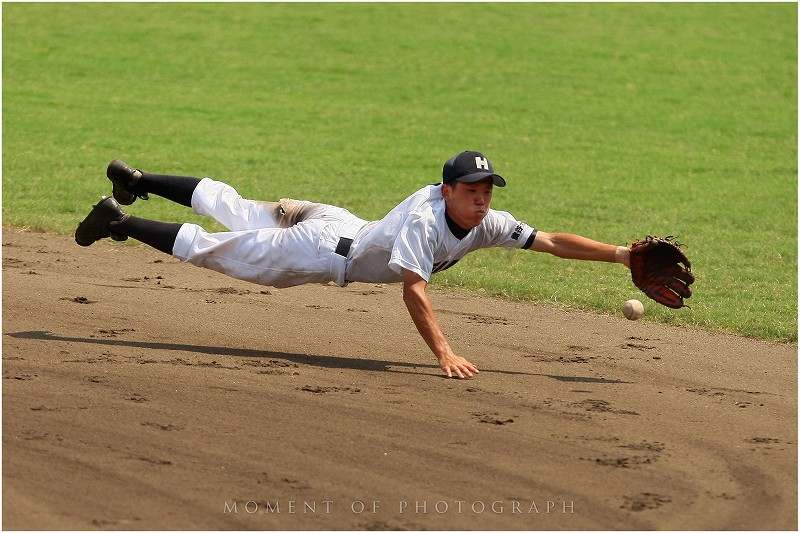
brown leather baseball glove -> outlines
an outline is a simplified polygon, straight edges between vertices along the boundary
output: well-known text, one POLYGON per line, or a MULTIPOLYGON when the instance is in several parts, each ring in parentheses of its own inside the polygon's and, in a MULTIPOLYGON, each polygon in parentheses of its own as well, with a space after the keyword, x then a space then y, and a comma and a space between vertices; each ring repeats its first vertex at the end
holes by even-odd
POLYGON ((630 248, 630 267, 633 283, 650 298, 661 304, 671 308, 678 309, 684 306, 684 298, 689 298, 692 293, 690 286, 695 280, 695 276, 691 273, 691 263, 673 237, 660 238, 651 236, 646 236, 645 240, 634 243, 630 248))

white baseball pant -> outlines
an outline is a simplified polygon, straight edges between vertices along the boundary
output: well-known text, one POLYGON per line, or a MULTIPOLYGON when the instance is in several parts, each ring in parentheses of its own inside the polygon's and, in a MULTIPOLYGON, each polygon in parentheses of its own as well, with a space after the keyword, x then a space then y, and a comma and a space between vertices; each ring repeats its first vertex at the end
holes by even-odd
POLYGON ((173 249, 173 255, 186 262, 222 273, 238 279, 280 288, 309 283, 326 283, 332 281, 341 286, 345 285, 346 258, 336 252, 341 238, 352 238, 367 223, 343 208, 313 202, 284 199, 279 202, 266 202, 243 199, 230 185, 205 177, 197 186, 192 197, 192 208, 196 214, 212 217, 230 231, 210 233, 197 224, 186 223, 180 228, 173 249))

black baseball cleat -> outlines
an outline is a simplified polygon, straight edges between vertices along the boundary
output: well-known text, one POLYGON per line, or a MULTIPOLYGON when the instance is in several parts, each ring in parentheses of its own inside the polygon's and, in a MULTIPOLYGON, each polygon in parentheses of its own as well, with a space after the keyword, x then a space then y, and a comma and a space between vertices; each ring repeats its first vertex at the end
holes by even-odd
POLYGON ((122 205, 131 205, 138 197, 144 200, 148 200, 148 193, 136 194, 129 191, 136 186, 142 174, 140 170, 132 168, 121 160, 112 160, 107 167, 107 177, 112 181, 113 185, 112 193, 115 200, 122 205))
POLYGON ((88 246, 103 238, 110 237, 115 240, 120 241, 125 241, 127 236, 113 233, 108 226, 113 222, 120 222, 127 219, 131 216, 123 212, 119 204, 114 198, 103 196, 100 202, 95 205, 92 210, 87 216, 78 226, 75 233, 75 239, 76 243, 82 246, 88 246))

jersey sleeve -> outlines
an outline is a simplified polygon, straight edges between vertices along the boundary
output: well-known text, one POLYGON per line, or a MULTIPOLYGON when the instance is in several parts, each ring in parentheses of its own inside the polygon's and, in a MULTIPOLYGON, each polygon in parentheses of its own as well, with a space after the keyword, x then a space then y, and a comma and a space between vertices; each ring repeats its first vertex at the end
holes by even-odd
POLYGON ((536 236, 537 230, 524 222, 518 220, 508 212, 492 210, 484 220, 484 224, 487 234, 488 241, 487 246, 494 247, 501 247, 511 249, 517 248, 528 249, 533 243, 536 236))
POLYGON ((432 273, 434 261, 433 243, 435 242, 435 231, 432 216, 415 213, 408 217, 399 232, 392 250, 389 262, 389 267, 401 275, 403 268, 414 272, 428 282, 432 273))

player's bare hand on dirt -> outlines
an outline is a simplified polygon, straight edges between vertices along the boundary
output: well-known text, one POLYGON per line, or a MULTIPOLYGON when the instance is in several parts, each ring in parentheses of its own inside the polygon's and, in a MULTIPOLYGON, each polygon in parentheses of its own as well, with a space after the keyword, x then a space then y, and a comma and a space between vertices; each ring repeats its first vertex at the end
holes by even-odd
POLYGON ((479 372, 476 366, 462 357, 454 354, 449 354, 440 358, 439 359, 439 365, 448 377, 458 377, 459 379, 472 378, 474 374, 478 374, 479 372))

